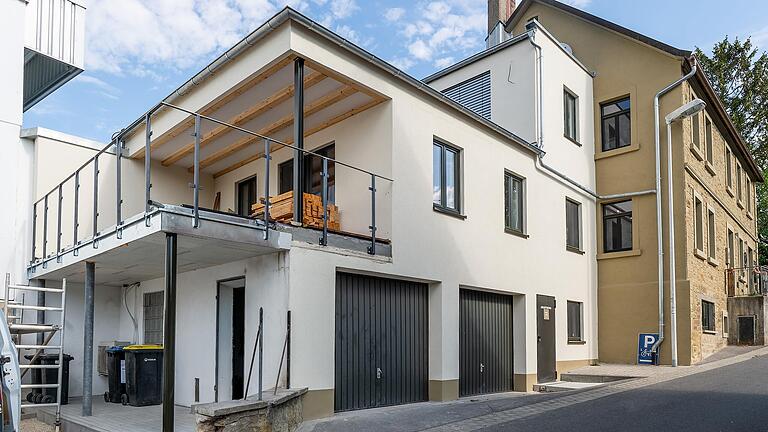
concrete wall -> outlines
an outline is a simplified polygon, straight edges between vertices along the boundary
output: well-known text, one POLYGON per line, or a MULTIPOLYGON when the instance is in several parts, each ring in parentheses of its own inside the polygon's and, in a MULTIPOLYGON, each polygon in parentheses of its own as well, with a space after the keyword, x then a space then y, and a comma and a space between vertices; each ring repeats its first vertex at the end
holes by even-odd
POLYGON ((768 334, 768 329, 765 322, 766 304, 766 296, 754 296, 732 297, 727 299, 727 309, 729 328, 726 336, 728 344, 735 345, 739 344, 740 333, 739 322, 739 317, 754 317, 754 341, 756 345, 764 345, 768 334))
MULTIPOLYGON (((0 148, 3 155, 0 162, 0 201, 10 208, 11 203, 24 204, 28 201, 32 160, 29 146, 22 142, 20 135, 22 120, 24 53, 24 31, 26 2, 18 0, 4 1, 0 7, 0 15, 4 19, 3 42, 0 47, 0 56, 3 60, 3 66, 0 72, 0 79, 3 84, 0 88, 0 148)), ((6 245, 0 251, 0 274, 11 273, 14 281, 21 281, 25 278, 24 265, 25 252, 28 242, 23 244, 17 241, 19 234, 27 228, 29 217, 26 212, 29 206, 17 205, 10 211, 3 211, 0 215, 0 244, 6 245)))

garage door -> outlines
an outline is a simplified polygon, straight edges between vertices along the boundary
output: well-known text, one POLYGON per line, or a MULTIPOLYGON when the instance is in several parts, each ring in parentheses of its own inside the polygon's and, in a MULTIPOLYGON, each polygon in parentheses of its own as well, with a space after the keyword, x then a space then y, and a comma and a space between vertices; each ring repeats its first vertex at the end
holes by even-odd
POLYGON ((460 294, 460 368, 459 391, 461 396, 510 391, 513 390, 514 374, 513 370, 512 319, 512 296, 480 291, 461 289, 460 294))
POLYGON ((427 399, 428 371, 428 339, 427 288, 425 284, 337 272, 336 283, 335 344, 335 411, 343 411, 423 401, 427 399))

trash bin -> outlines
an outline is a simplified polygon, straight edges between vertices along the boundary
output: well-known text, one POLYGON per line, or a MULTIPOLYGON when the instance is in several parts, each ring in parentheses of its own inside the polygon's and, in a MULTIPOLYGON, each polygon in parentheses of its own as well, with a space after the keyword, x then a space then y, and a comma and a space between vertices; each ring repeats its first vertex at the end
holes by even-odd
MULTIPOLYGON (((49 369, 33 369, 32 379, 33 383, 54 384, 58 384, 58 369, 51 368, 49 369), (39 373, 35 374, 36 370, 39 373)), ((64 353, 63 358, 61 397, 61 405, 68 405, 69 362, 75 358, 70 355, 64 353)), ((45 388, 32 393, 32 400, 30 400, 30 395, 26 396, 28 401, 36 403, 55 403, 57 395, 57 388, 45 388)), ((35 360, 34 364, 49 365, 54 365, 58 364, 59 354, 49 353, 47 354, 42 354, 35 360)), ((25 358, 30 360, 35 356, 26 354, 25 358)))
POLYGON ((123 398, 122 403, 137 406, 157 405, 162 403, 162 380, 163 358, 163 347, 159 345, 132 345, 124 348, 126 367, 126 388, 127 398, 123 398))
POLYGON ((106 349, 108 390, 104 395, 105 402, 121 403, 123 395, 126 394, 126 374, 125 353, 122 346, 114 346, 106 349))

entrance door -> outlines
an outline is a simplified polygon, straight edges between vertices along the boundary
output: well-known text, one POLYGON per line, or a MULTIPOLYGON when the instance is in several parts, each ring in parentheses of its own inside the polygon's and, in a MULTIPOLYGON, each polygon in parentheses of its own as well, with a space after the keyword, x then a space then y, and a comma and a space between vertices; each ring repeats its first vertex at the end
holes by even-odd
POLYGON ((334 411, 344 411, 425 401, 427 397, 428 375, 428 318, 427 289, 426 284, 345 273, 336 273, 335 333, 335 378, 334 411))
POLYGON ((460 293, 460 305, 459 309, 460 323, 460 352, 459 395, 464 396, 511 391, 513 387, 514 375, 513 369, 512 320, 512 296, 481 291, 462 289, 460 293))
POLYGON ((217 305, 216 376, 215 397, 216 401, 238 400, 244 398, 245 346, 245 278, 238 278, 219 282, 217 290, 217 305))
POLYGON ((738 317, 738 345, 754 345, 754 338, 755 334, 754 323, 754 317, 749 316, 747 317, 738 317))
POLYGON ((551 382, 557 380, 556 365, 555 330, 555 298, 549 296, 537 295, 537 379, 539 383, 551 382))

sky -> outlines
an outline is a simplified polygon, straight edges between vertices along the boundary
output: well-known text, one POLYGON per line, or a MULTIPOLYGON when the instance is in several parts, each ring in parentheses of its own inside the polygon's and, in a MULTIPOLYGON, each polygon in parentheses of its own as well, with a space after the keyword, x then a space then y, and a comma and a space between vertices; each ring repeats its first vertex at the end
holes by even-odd
MULTIPOLYGON (((109 140, 112 133, 126 126, 283 7, 289 5, 346 38, 416 77, 421 78, 484 49, 486 30, 486 0, 119 0, 87 0, 85 71, 24 114, 24 127, 39 126, 105 142, 109 140)), ((564 0, 569 4, 682 49, 701 47, 705 52, 725 36, 744 38, 749 37, 760 47, 768 50, 768 2, 760 0, 570 0, 564 0)))

